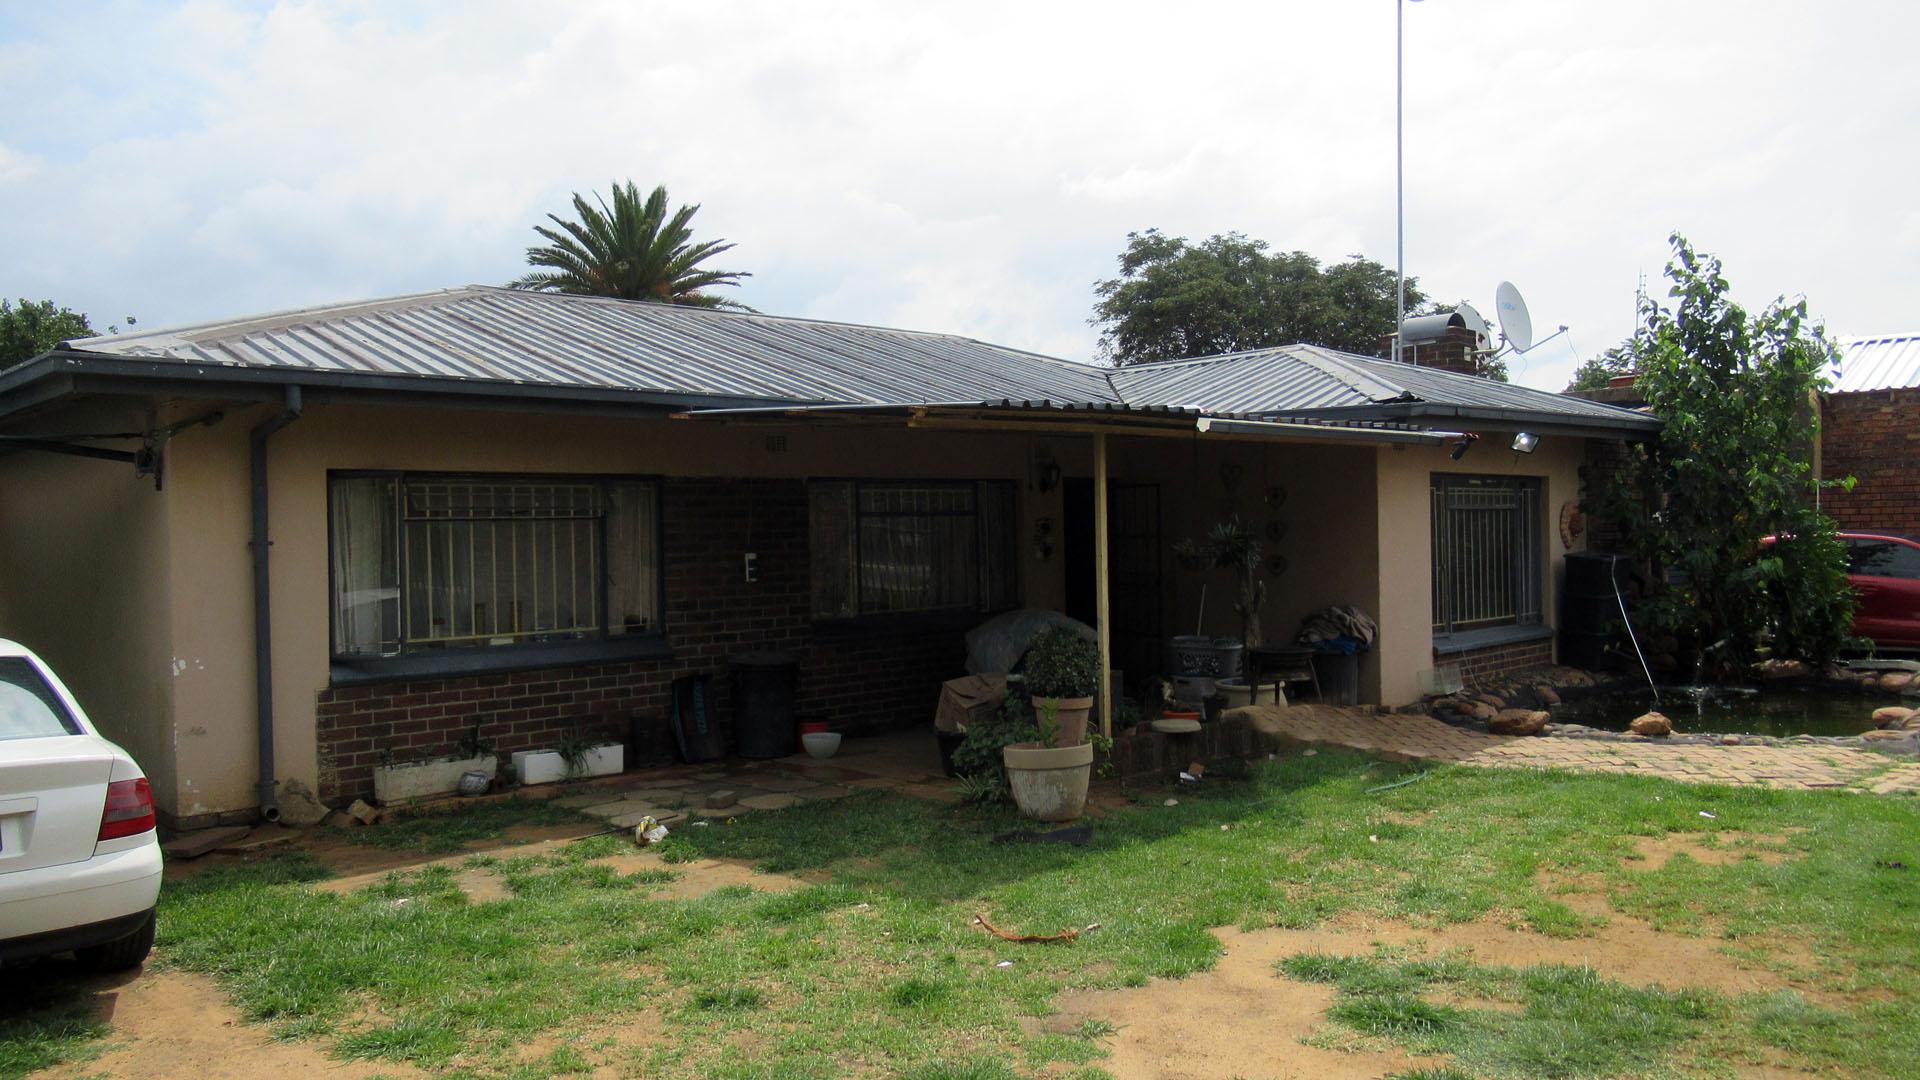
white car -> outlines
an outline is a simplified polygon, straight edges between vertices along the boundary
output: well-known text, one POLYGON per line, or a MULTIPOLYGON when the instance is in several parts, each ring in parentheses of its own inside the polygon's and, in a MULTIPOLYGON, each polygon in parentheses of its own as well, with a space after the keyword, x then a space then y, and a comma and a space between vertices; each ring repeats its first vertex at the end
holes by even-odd
POLYGON ((66 687, 30 650, 0 639, 0 963, 71 951, 83 965, 98 970, 127 969, 141 965, 152 947, 162 866, 152 794, 142 770, 124 750, 97 734, 66 687))

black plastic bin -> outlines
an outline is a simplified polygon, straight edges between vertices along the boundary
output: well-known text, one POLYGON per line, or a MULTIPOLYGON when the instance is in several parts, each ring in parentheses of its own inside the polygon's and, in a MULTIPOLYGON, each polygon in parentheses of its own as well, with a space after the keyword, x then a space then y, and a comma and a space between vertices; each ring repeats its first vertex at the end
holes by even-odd
POLYGON ((731 656, 733 703, 733 731, 736 754, 748 759, 769 759, 796 754, 799 745, 795 709, 797 662, 788 654, 776 652, 753 652, 731 656))
POLYGON ((1348 705, 1357 704, 1359 695, 1359 655, 1333 651, 1315 651, 1311 659, 1321 692, 1321 702, 1348 705))

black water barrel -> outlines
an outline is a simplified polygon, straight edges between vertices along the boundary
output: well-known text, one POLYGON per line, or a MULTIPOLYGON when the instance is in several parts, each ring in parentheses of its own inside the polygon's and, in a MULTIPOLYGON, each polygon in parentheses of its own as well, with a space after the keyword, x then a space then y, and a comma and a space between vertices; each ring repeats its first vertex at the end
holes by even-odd
POLYGON ((731 657, 735 751, 739 756, 751 759, 769 759, 790 756, 798 751, 798 739, 795 708, 798 664, 792 656, 778 652, 749 652, 731 657))

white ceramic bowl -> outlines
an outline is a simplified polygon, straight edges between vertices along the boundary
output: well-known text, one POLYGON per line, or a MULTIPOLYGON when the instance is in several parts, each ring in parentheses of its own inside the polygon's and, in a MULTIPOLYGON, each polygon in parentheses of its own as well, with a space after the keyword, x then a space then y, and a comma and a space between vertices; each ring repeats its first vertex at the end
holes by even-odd
POLYGON ((833 756, 838 750, 842 737, 841 733, 833 732, 813 732, 802 735, 802 742, 808 754, 815 758, 824 759, 833 756))

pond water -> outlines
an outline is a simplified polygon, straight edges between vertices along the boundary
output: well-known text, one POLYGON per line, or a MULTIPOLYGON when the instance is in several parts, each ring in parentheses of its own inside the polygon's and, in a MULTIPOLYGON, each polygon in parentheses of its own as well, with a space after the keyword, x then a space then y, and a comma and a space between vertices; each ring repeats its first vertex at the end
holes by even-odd
POLYGON ((1607 692, 1579 699, 1570 699, 1552 710, 1553 722, 1578 724, 1610 731, 1626 731, 1631 720, 1654 708, 1671 719, 1677 732, 1751 734, 1780 737, 1801 734, 1824 736, 1855 736, 1873 727, 1870 716, 1877 702, 1868 698, 1807 689, 1770 687, 1763 691, 1722 688, 1696 690, 1690 687, 1662 688, 1657 705, 1648 690, 1607 692))

